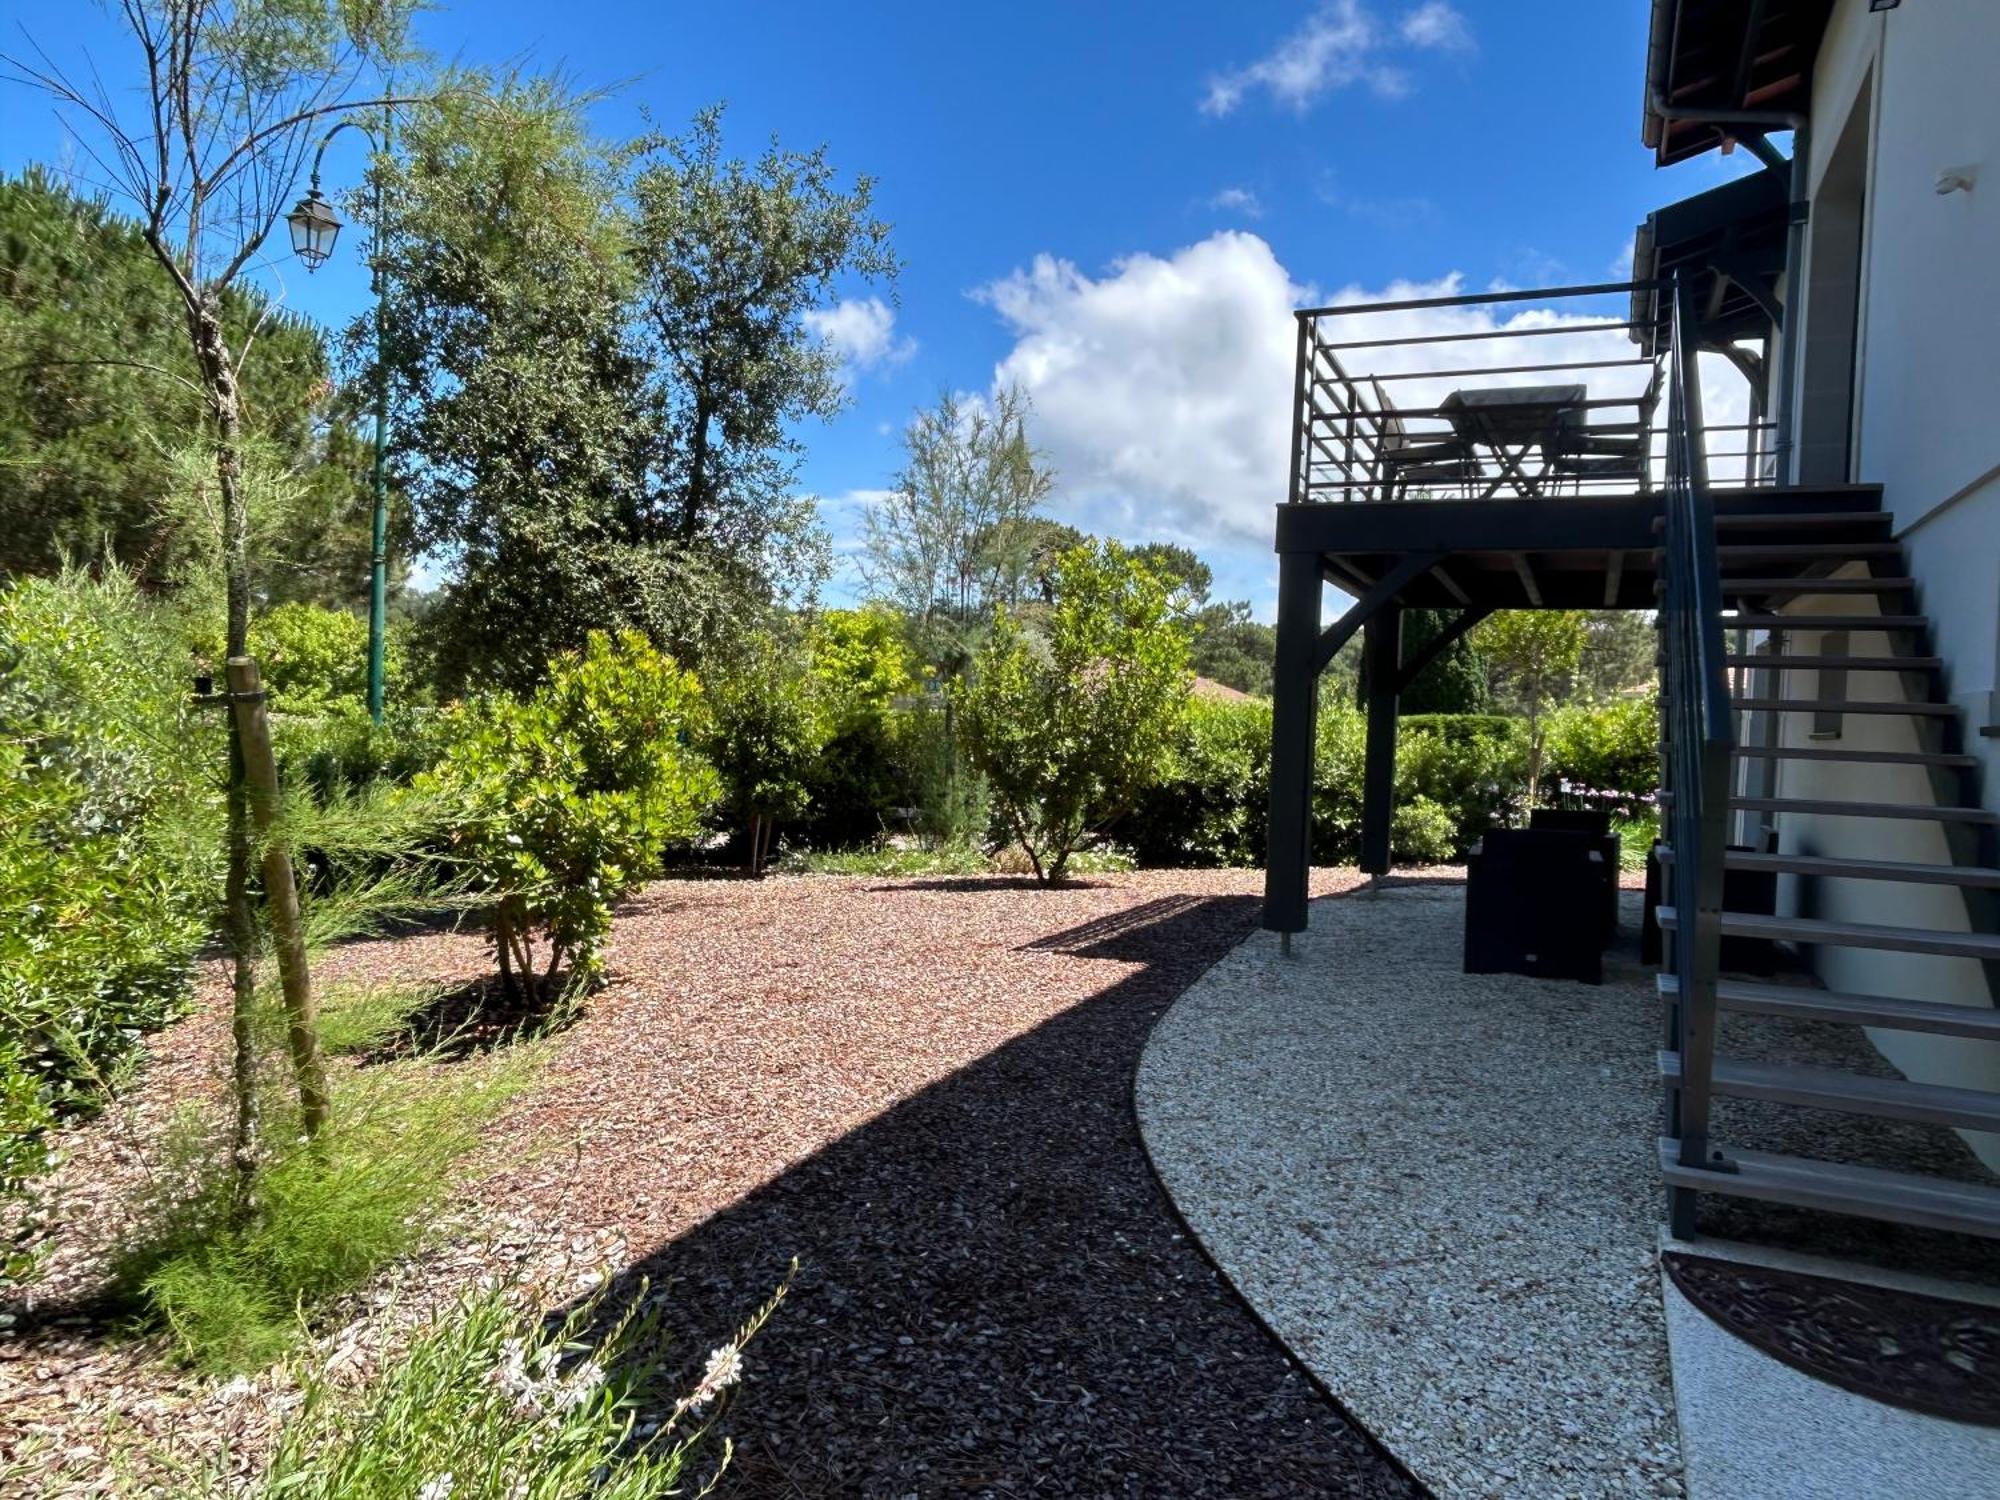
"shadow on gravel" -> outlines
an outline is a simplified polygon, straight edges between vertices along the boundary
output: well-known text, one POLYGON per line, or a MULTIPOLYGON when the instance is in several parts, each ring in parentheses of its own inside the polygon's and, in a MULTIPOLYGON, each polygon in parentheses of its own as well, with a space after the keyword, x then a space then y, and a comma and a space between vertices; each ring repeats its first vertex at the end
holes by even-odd
POLYGON ((1255 900, 1169 898, 1038 941, 1034 947, 1139 966, 1111 976, 1100 993, 888 1111, 631 1269, 670 1289, 665 1309, 676 1364, 691 1370, 800 1261, 791 1297, 748 1353, 749 1384, 725 1418, 739 1451, 720 1494, 759 1497, 1049 1496, 1216 1497, 1403 1496, 1419 1493, 1301 1376, 1188 1239, 1144 1158, 1129 1098, 1135 1065, 1152 1023, 1176 995, 1254 927, 1255 900))

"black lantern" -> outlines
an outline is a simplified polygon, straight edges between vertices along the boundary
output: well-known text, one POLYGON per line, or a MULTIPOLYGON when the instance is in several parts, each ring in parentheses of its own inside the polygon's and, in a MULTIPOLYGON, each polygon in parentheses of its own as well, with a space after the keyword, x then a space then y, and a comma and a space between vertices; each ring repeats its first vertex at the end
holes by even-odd
POLYGON ((311 272, 330 257, 342 223, 315 185, 287 216, 294 251, 311 272))

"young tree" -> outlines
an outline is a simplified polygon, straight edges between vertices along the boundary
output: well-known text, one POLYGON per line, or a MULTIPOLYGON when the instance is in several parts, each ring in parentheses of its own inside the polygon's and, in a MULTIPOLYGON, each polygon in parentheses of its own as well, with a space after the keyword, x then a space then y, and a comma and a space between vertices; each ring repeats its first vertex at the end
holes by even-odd
MULTIPOLYGON (((51 93, 88 159, 135 205, 145 242, 172 292, 190 348, 205 416, 221 525, 226 653, 246 657, 253 584, 245 474, 244 356, 257 330, 233 339, 227 320, 227 295, 258 256, 295 195, 306 159, 332 119, 360 109, 387 109, 399 102, 378 84, 404 54, 410 0, 121 0, 120 13, 137 55, 141 119, 128 125, 116 97, 95 80, 79 85, 36 50, 35 61, 5 57, 14 75, 51 93)), ((244 734, 233 717, 227 906, 234 959, 237 1152, 246 1186, 252 1165, 254 1040, 251 1025, 257 936, 250 896, 252 799, 244 776, 244 734)), ((314 1129, 324 1097, 301 934, 281 888, 270 894, 307 1129, 314 1129)), ((266 855, 267 880, 289 887, 289 863, 266 855)), ((257 804, 275 818, 268 795, 257 804)))
POLYGON ((1498 679, 1496 695, 1526 718, 1529 737, 1527 797, 1531 807, 1536 799, 1545 747, 1545 720, 1572 689, 1587 637, 1581 611, 1519 610, 1497 612, 1472 630, 1473 645, 1491 665, 1498 679))
POLYGON ((918 413, 904 433, 905 464, 890 495, 866 514, 864 572, 875 595, 899 607, 910 618, 919 651, 953 676, 962 669, 974 625, 996 606, 1016 606, 1035 571, 1037 543, 1044 540, 1036 513, 1055 481, 1027 436, 1028 398, 1011 388, 988 404, 943 392, 936 407, 918 413))
POLYGON ((806 811, 810 780, 832 727, 804 653, 778 631, 766 628, 750 635, 733 661, 709 676, 709 701, 713 727, 707 742, 707 755, 723 776, 728 809, 747 836, 746 866, 753 876, 761 873, 780 821, 799 818, 806 811))
POLYGON ((1187 629, 1175 620, 1165 583, 1115 543, 1098 543, 1066 552, 1056 567, 1054 603, 1046 622, 1046 640, 1032 640, 1018 616, 996 609, 992 633, 980 651, 964 695, 961 722, 973 763, 989 778, 995 802, 1044 885, 1061 879, 1075 850, 1127 809, 1158 776, 1188 694, 1187 629))

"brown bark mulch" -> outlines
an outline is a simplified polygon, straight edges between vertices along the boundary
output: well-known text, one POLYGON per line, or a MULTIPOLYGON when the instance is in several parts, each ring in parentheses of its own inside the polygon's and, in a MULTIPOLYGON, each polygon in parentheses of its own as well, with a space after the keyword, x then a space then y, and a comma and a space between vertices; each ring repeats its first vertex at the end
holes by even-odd
POLYGON ((669 1313, 693 1355, 706 1350, 799 1259, 792 1297, 749 1354, 750 1385, 732 1418, 740 1450, 725 1492, 746 1496, 1287 1496, 1411 1494, 1412 1488, 1291 1365, 1190 1242, 1146 1164, 1129 1101, 1132 1072, 1152 1023, 1172 999, 1255 925, 1254 874, 1123 875, 1053 892, 998 881, 776 881, 753 889, 656 887, 650 914, 621 931, 619 965, 633 980, 569 1056, 580 1097, 552 1087, 535 1112, 540 1131, 584 1131, 587 1182, 560 1189, 570 1223, 605 1214, 641 1252, 633 1271, 670 1284, 669 1313))
MULTIPOLYGON (((801 877, 656 883, 619 915, 609 986, 559 1038, 547 1077, 495 1125, 472 1196, 495 1222, 540 1225, 572 1254, 622 1242, 636 1277, 661 1285, 678 1356, 692 1369, 800 1261, 790 1298, 748 1353, 746 1389, 724 1420, 739 1449, 721 1494, 743 1496, 1364 1496, 1413 1494, 1413 1487, 1289 1362, 1189 1240, 1147 1166, 1129 1102, 1133 1069, 1152 1023, 1178 993, 1256 924, 1257 872, 1137 872, 1042 891, 1023 881, 801 877)), ((177 1411, 206 1412, 181 1375, 157 1373, 129 1349, 109 1357, 75 1330, 0 1348, 0 1375, 20 1373, 13 1391, 71 1389, 80 1403, 107 1357, 140 1401, 150 1381, 177 1411)), ((345 949, 328 977, 472 980, 484 962, 473 937, 424 935, 345 949)), ((210 1014, 161 1037, 141 1112, 192 1084, 218 1037, 210 1014)), ((79 1178, 105 1191, 124 1165, 87 1135, 71 1144, 79 1178)), ((65 1284, 87 1284, 93 1236, 84 1224, 55 1260, 65 1284)), ((441 1260, 441 1279, 480 1273, 470 1246, 441 1260)), ((1354 883, 1352 871, 1317 875, 1321 895, 1354 883)))

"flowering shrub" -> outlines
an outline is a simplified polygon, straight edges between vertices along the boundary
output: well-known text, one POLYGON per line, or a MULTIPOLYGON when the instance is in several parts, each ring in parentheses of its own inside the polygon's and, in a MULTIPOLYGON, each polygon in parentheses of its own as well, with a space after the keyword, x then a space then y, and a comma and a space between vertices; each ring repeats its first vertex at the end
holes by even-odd
POLYGON ((1657 699, 1652 695, 1597 707, 1566 709, 1553 717, 1548 728, 1544 791, 1570 802, 1611 807, 1630 816, 1653 802, 1660 783, 1657 699))
POLYGON ((745 1348, 781 1304, 784 1286, 710 1356, 695 1386, 675 1396, 666 1390, 659 1361, 663 1341, 642 1289, 609 1324, 603 1292, 550 1324, 513 1289, 499 1288, 470 1295, 428 1330, 376 1382, 356 1392, 319 1369, 302 1369, 303 1399, 279 1436, 272 1463, 253 1494, 275 1500, 554 1500, 640 1500, 667 1494, 702 1493, 731 1458, 726 1441, 712 1457, 700 1452, 714 1414, 743 1378, 745 1348))

